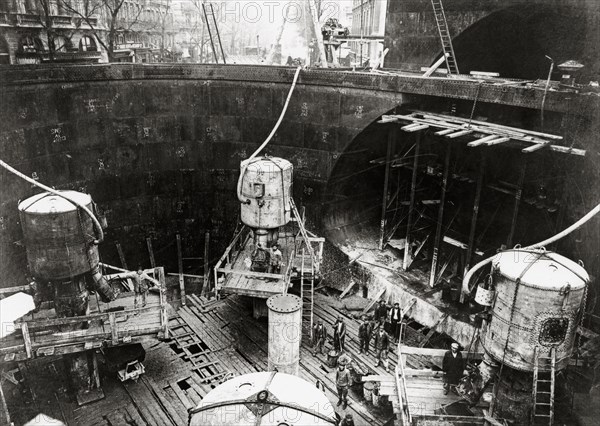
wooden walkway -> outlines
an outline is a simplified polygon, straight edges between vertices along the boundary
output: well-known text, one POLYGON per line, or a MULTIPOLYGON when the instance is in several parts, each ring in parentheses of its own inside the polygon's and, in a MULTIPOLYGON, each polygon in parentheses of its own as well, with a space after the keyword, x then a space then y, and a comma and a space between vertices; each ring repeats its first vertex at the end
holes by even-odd
MULTIPOLYGON (((45 388, 49 395, 39 395, 14 420, 20 423, 28 420, 38 412, 44 412, 71 425, 91 425, 106 426, 118 424, 157 425, 187 425, 187 409, 196 406, 209 391, 232 376, 267 370, 268 329, 266 320, 257 320, 252 317, 252 305, 249 299, 234 294, 217 302, 193 295, 187 295, 187 304, 171 316, 169 323, 171 338, 164 342, 155 342, 146 346, 145 373, 137 382, 120 383, 112 373, 101 377, 105 399, 79 407, 73 402, 68 401, 66 392, 53 386, 61 386, 59 379, 65 375, 59 371, 49 383, 39 383, 47 374, 49 362, 59 367, 60 359, 35 360, 44 374, 24 374, 31 389, 45 388), (53 401, 51 405, 44 405, 43 401, 53 401)), ((336 404, 335 369, 327 365, 325 355, 312 356, 312 347, 306 342, 302 342, 300 354, 300 377, 312 383, 321 380, 325 387, 325 392, 331 403, 336 404)), ((341 415, 351 412, 357 425, 382 425, 394 416, 391 407, 373 407, 372 403, 364 401, 361 394, 351 390, 349 394, 350 403, 346 410, 336 407, 341 415)), ((377 367, 373 348, 368 355, 359 354, 357 333, 359 322, 346 316, 347 328, 346 351, 354 363, 369 374, 392 377, 392 373, 386 373, 382 367, 377 367)), ((329 339, 325 346, 326 352, 332 348, 332 326, 338 316, 343 314, 327 303, 327 297, 319 295, 315 308, 315 318, 323 320, 328 329, 329 339)), ((4 389, 12 409, 22 403, 20 399, 15 403, 12 384, 4 381, 4 389)), ((397 354, 390 351, 390 372, 396 364, 397 354)), ((418 367, 424 365, 416 355, 412 361, 408 363, 418 367)))

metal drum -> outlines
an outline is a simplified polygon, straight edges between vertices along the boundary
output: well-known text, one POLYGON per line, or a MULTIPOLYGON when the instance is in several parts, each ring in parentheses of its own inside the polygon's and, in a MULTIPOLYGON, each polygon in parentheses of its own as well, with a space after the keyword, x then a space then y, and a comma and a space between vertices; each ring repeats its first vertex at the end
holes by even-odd
POLYGON ((299 367, 299 358, 300 354, 302 301, 299 297, 289 294, 279 294, 270 297, 266 302, 269 310, 268 319, 268 369, 291 374, 298 375, 299 367))
POLYGON ((290 219, 290 199, 292 191, 292 183, 293 167, 291 163, 285 159, 273 157, 261 157, 250 160, 246 160, 241 163, 242 176, 239 191, 240 200, 244 200, 241 206, 241 219, 243 223, 252 228, 267 229, 273 229, 287 224, 290 219))
POLYGON ((239 426, 244 425, 251 426, 259 424, 263 426, 298 425, 310 425, 321 426, 337 424, 334 410, 332 405, 324 393, 312 384, 298 377, 278 372, 258 372, 235 377, 225 382, 209 392, 202 400, 197 407, 190 412, 190 426, 239 426))
MULTIPOLYGON (((18 207, 26 248, 29 267, 33 276, 47 280, 58 280, 70 278, 88 272, 97 266, 99 262, 98 247, 91 242, 95 239, 94 226, 92 220, 86 213, 81 211, 72 203, 58 196, 45 192, 29 198, 21 202, 18 207)), ((66 196, 92 209, 92 200, 90 195, 72 191, 60 191, 66 196)))
MULTIPOLYGON (((493 275, 496 297, 492 310, 492 318, 486 329, 482 343, 486 351, 496 360, 520 371, 534 371, 534 347, 538 347, 539 358, 549 358, 551 347, 556 349, 556 370, 564 368, 571 357, 576 329, 589 276, 582 266, 558 254, 539 250, 520 250, 516 249, 500 253, 493 261, 493 275)), ((547 361, 539 365, 539 371, 548 371, 551 367, 547 361)))

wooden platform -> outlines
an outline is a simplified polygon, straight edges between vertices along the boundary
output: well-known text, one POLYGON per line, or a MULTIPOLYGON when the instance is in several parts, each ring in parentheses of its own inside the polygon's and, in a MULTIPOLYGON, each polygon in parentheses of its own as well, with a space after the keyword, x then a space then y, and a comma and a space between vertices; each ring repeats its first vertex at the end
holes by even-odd
MULTIPOLYGON (((187 295, 187 304, 171 316, 169 323, 171 338, 167 341, 146 344, 146 374, 137 382, 120 383, 112 373, 104 373, 101 380, 106 399, 79 407, 69 400, 59 357, 41 358, 24 363, 10 363, 9 368, 23 368, 26 383, 16 386, 6 380, 2 385, 15 420, 20 425, 41 411, 70 425, 92 425, 107 426, 117 424, 158 425, 181 425, 187 423, 187 409, 196 406, 211 389, 234 375, 267 370, 268 321, 252 319, 252 302, 248 299, 234 294, 216 303, 194 295, 187 295), (22 386, 30 388, 33 396, 31 402, 23 404, 22 386)), ((313 384, 319 379, 324 383, 326 395, 334 405, 337 401, 335 382, 335 369, 328 366, 325 355, 313 356, 310 344, 302 341, 300 356, 300 376, 313 384)), ((350 404, 346 410, 336 407, 341 415, 352 413, 357 425, 382 425, 394 416, 391 407, 376 407, 363 399, 361 394, 352 389, 349 394, 350 404)), ((357 321, 346 317, 347 331, 346 345, 349 356, 370 374, 394 377, 376 365, 373 349, 369 355, 358 354, 357 321)), ((326 352, 332 348, 332 326, 337 316, 343 314, 327 303, 327 297, 320 295, 315 311, 316 319, 322 319, 328 328, 329 338, 325 346, 326 352)), ((396 365, 396 352, 390 354, 390 366, 396 365)), ((101 373, 103 368, 100 360, 101 373)))

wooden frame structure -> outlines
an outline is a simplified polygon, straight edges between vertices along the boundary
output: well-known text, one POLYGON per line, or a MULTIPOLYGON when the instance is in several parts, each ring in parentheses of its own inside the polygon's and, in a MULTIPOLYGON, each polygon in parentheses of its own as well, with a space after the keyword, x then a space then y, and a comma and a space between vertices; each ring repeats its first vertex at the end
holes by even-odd
MULTIPOLYGON (((149 275, 153 275, 160 284, 158 295, 153 293, 148 295, 148 307, 133 308, 133 292, 124 292, 114 301, 109 303, 95 302, 90 315, 76 317, 56 318, 53 309, 45 309, 27 315, 15 322, 15 328, 21 329, 0 340, 0 358, 5 362, 25 360, 43 356, 75 353, 107 346, 117 346, 121 344, 139 343, 148 340, 165 339, 169 336, 167 305, 164 292, 165 286, 164 271, 162 267, 143 271, 149 275)), ((118 274, 105 276, 108 280, 120 278, 118 274)))

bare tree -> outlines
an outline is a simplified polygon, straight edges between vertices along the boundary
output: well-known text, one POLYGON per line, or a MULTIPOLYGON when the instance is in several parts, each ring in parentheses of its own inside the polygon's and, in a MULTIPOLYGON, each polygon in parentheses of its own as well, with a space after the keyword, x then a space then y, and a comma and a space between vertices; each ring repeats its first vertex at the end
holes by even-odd
POLYGON ((55 21, 59 12, 52 0, 35 0, 35 9, 38 15, 40 24, 46 33, 48 48, 48 61, 53 62, 56 56, 56 52, 60 51, 65 48, 72 38, 75 32, 80 26, 81 21, 77 20, 72 22, 75 26, 73 29, 69 30, 55 28, 55 21))
POLYGON ((70 0, 58 0, 59 4, 66 10, 81 18, 87 24, 97 40, 107 53, 109 62, 113 62, 116 42, 118 32, 122 30, 129 30, 138 20, 142 12, 142 8, 138 8, 133 16, 123 20, 125 0, 81 0, 78 5, 72 4, 70 0), (99 15, 101 19, 92 19, 99 15))

